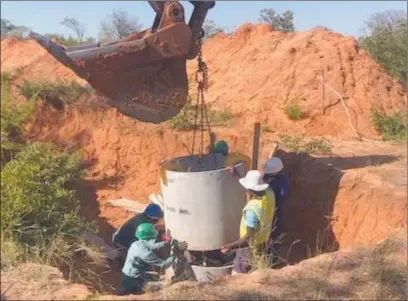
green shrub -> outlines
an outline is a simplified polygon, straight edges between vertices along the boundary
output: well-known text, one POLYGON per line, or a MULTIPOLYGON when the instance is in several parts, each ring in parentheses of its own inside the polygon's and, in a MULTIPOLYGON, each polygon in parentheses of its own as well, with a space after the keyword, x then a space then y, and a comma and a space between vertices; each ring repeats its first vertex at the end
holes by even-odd
POLYGON ((220 124, 222 124, 232 119, 234 117, 230 108, 227 108, 221 111, 217 111, 213 110, 210 108, 208 108, 209 114, 209 119, 211 123, 220 124))
POLYGON ((56 82, 56 83, 48 81, 35 81, 33 82, 25 80, 19 87, 19 93, 27 99, 36 99, 40 97, 43 98, 51 95, 55 95, 60 100, 66 104, 70 104, 74 102, 82 95, 90 92, 90 87, 86 86, 85 87, 79 84, 75 81, 67 82, 56 82))
POLYGON ((319 155, 327 155, 332 154, 332 148, 331 143, 327 139, 321 138, 314 138, 309 141, 302 146, 302 150, 307 153, 319 155))
POLYGON ((332 146, 329 140, 322 138, 314 138, 307 142, 303 142, 303 138, 299 136, 280 135, 281 144, 287 149, 292 152, 302 153, 306 153, 318 155, 328 155, 332 154, 332 146))
POLYGON ((174 117, 168 121, 169 124, 172 128, 182 130, 188 130, 194 128, 194 119, 196 112, 196 105, 192 104, 191 98, 190 97, 188 101, 186 104, 180 112, 174 117))
POLYGON ((13 105, 11 94, 11 86, 9 80, 11 78, 7 75, 2 73, 1 96, 1 135, 0 133, 1 141, 1 163, 2 167, 12 156, 12 153, 21 147, 21 133, 24 120, 33 113, 34 106, 34 101, 31 100, 24 104, 19 106, 13 105))
POLYGON ((11 80, 12 76, 9 72, 1 72, 1 85, 5 84, 9 84, 11 80))
POLYGON ((47 37, 57 40, 59 43, 65 46, 76 46, 80 45, 89 44, 95 43, 95 39, 91 37, 87 37, 82 41, 81 41, 74 37, 70 35, 67 38, 62 35, 58 34, 54 33, 56 34, 46 34, 47 37))
MULTIPOLYGON (((197 106, 195 100, 189 95, 189 100, 180 112, 168 122, 172 128, 182 130, 189 130, 194 128, 195 119, 196 113, 198 113, 197 120, 197 125, 201 124, 201 106, 197 110, 197 106)), ((217 125, 222 125, 227 121, 233 118, 233 114, 229 108, 221 111, 216 111, 211 109, 211 106, 207 106, 207 113, 210 124, 217 125)), ((204 120, 204 124, 206 124, 207 120, 204 120)))
POLYGON ((285 112, 289 119, 294 120, 299 120, 305 117, 304 113, 302 112, 301 108, 298 104, 294 103, 289 103, 285 108, 285 112))
POLYGON ((74 184, 82 178, 83 170, 79 163, 79 156, 75 153, 60 153, 52 144, 36 142, 25 146, 18 154, 15 159, 6 164, 1 173, 1 225, 2 237, 6 241, 14 241, 14 246, 21 245, 25 257, 33 257, 39 261, 56 265, 66 261, 73 256, 73 245, 83 231, 87 229, 92 229, 91 225, 83 220, 78 214, 79 204, 75 196, 74 184))
POLYGON ((302 138, 298 136, 292 136, 294 137, 287 135, 281 135, 280 138, 282 145, 290 151, 295 152, 299 152, 301 148, 301 146, 302 138))
POLYGON ((382 110, 375 107, 372 111, 372 123, 378 132, 382 135, 384 140, 402 140, 406 139, 406 123, 404 122, 404 118, 402 112, 395 112, 389 116, 382 110))
POLYGON ((262 124, 261 131, 264 133, 272 132, 272 130, 269 125, 265 124, 262 124))

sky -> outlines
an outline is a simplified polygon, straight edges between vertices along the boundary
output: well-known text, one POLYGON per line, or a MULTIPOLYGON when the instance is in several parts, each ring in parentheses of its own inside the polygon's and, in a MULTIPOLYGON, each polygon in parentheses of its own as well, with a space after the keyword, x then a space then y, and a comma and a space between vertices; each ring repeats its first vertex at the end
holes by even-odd
MULTIPOLYGON (((352 35, 359 36, 364 23, 373 13, 396 9, 407 11, 407 5, 405 1, 217 1, 215 7, 207 14, 207 19, 212 20, 219 26, 231 31, 245 22, 255 23, 259 21, 259 11, 264 8, 272 8, 279 13, 288 9, 293 11, 296 30, 308 30, 320 24, 345 35, 352 35)), ((1 0, 1 18, 6 19, 17 25, 23 25, 40 34, 51 33, 60 33, 66 35, 71 33, 69 29, 59 23, 66 17, 73 17, 86 26, 86 36, 92 36, 97 38, 100 28, 100 21, 104 19, 114 10, 124 10, 130 15, 138 18, 145 28, 151 27, 155 15, 147 1, 5 1, 1 0)), ((185 1, 186 16, 190 16, 193 6, 185 1)))

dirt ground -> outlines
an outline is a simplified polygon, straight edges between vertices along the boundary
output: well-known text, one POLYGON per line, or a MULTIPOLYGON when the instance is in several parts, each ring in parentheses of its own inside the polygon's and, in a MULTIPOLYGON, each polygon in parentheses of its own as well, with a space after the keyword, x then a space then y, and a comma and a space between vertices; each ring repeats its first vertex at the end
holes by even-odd
MULTIPOLYGON (((253 121, 260 121, 271 130, 262 132, 260 150, 262 163, 281 134, 295 135, 304 134, 306 139, 323 136, 331 141, 333 154, 322 156, 296 153, 282 146, 276 155, 282 158, 290 181, 290 191, 284 211, 283 230, 286 235, 278 248, 282 261, 289 266, 277 270, 261 271, 253 275, 232 277, 207 286, 190 283, 182 283, 164 291, 165 295, 152 294, 150 298, 175 299, 182 297, 179 292, 191 293, 192 298, 222 299, 335 298, 363 299, 363 293, 376 298, 388 296, 379 294, 393 288, 394 282, 385 284, 381 275, 368 279, 366 274, 374 265, 365 260, 375 251, 372 246, 385 239, 396 229, 406 228, 406 145, 381 142, 370 121, 370 111, 373 105, 380 105, 388 112, 406 107, 406 93, 403 87, 387 75, 363 50, 359 49, 355 39, 321 28, 295 33, 272 32, 267 26, 246 24, 230 35, 219 34, 204 45, 204 56, 210 69, 210 85, 207 98, 216 110, 230 108, 234 116, 226 125, 213 127, 217 138, 227 140, 232 150, 252 155, 253 121), (369 139, 358 141, 350 128, 341 104, 334 93, 326 90, 324 99, 320 77, 324 69, 326 82, 343 96, 352 115, 354 126, 369 139), (304 120, 290 121, 284 113, 285 105, 296 101, 308 115, 304 120), (360 290, 355 279, 359 280, 368 289, 360 290), (303 288, 296 291, 292 288, 294 281, 303 288), (322 117, 322 98, 326 112, 322 117), (324 271, 331 277, 322 277, 324 271), (355 284, 349 289, 345 289, 351 283, 355 284)), ((117 110, 94 104, 94 97, 79 101, 60 113, 40 102, 37 110, 25 128, 25 137, 30 140, 51 141, 62 147, 76 146, 82 150, 86 159, 94 158, 84 185, 79 190, 82 214, 97 223, 105 240, 109 241, 115 228, 132 216, 131 212, 109 205, 108 199, 123 197, 147 203, 149 194, 159 192, 159 162, 191 152, 192 131, 177 131, 164 124, 157 125, 142 123, 120 114, 117 110)), ((75 80, 84 83, 32 41, 20 41, 5 39, 1 45, 1 71, 23 70, 21 77, 31 80, 75 80)), ((43 273, 58 279, 56 286, 50 288, 41 284, 31 283, 28 271, 25 279, 18 276, 32 267, 23 265, 2 278, 2 292, 14 298, 28 298, 34 289, 33 296, 45 296, 56 299, 82 298, 86 296, 101 298, 82 285, 64 282, 55 270, 43 273)), ((393 267, 396 262, 406 264, 406 255, 401 256, 403 247, 394 247, 389 257, 379 259, 389 276, 401 277, 393 267), (397 261, 392 254, 400 254, 397 261)), ((113 286, 118 285, 118 267, 108 267, 103 276, 113 286)), ((196 62, 190 62, 188 73, 193 74, 196 62)), ((36 266, 34 274, 45 268, 36 266)), ((398 288, 392 297, 401 296, 398 288)), ((406 235, 399 240, 406 244, 406 235)), ((205 146, 210 140, 205 137, 205 146)))
POLYGON ((91 292, 83 285, 69 283, 62 279, 57 269, 39 265, 25 264, 9 272, 6 277, 2 275, 2 290, 6 299, 35 300, 39 298, 46 300, 143 300, 204 300, 406 300, 406 290, 407 280, 406 276, 407 252, 406 230, 402 229, 391 233, 389 238, 380 242, 375 246, 361 248, 345 249, 341 251, 322 255, 302 262, 296 265, 290 265, 278 270, 268 269, 262 269, 248 275, 238 275, 218 280, 210 284, 199 284, 192 282, 183 282, 167 287, 162 291, 141 296, 134 296, 120 297, 113 295, 102 295, 91 292))

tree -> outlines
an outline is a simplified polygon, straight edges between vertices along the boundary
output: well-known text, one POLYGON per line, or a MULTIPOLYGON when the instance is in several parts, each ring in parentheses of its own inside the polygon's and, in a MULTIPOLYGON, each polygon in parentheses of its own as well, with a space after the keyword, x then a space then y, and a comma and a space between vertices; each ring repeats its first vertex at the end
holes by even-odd
POLYGON ((107 20, 103 20, 101 23, 100 40, 111 41, 119 40, 128 36, 141 30, 142 26, 137 18, 129 16, 125 11, 118 10, 111 13, 107 18, 107 20))
POLYGON ((203 28, 205 32, 205 36, 204 39, 206 40, 212 37, 221 32, 224 32, 224 29, 220 27, 218 27, 214 21, 210 20, 206 20, 203 25, 203 28))
POLYGON ((3 38, 6 36, 11 36, 19 38, 24 38, 24 36, 31 30, 27 27, 23 26, 19 26, 12 24, 9 20, 3 19, 1 19, 1 38, 3 38))
POLYGON ((10 21, 5 19, 1 19, 1 35, 2 37, 8 34, 10 31, 15 29, 16 27, 15 25, 10 22, 10 21))
POLYGON ((287 11, 283 12, 282 16, 279 16, 279 23, 281 30, 285 31, 286 32, 293 32, 295 28, 294 27, 294 22, 293 24, 294 17, 293 12, 289 10, 285 10, 287 11))
POLYGON ((84 37, 85 29, 84 25, 78 22, 76 19, 72 18, 66 18, 59 24, 61 24, 67 27, 73 31, 74 31, 76 35, 78 40, 81 42, 82 41, 84 37))
POLYGON ((401 10, 389 10, 387 11, 373 14, 368 21, 366 21, 363 30, 363 36, 359 38, 359 44, 362 48, 366 49, 375 60, 383 66, 388 73, 401 81, 405 85, 407 85, 407 70, 406 66, 407 60, 407 37, 408 33, 407 22, 407 16, 405 12, 401 10))
POLYGON ((262 22, 269 23, 273 29, 288 32, 293 32, 295 28, 294 25, 294 21, 293 23, 294 17, 293 12, 289 10, 287 10, 281 14, 277 14, 275 10, 271 8, 265 8, 260 11, 260 22, 262 22))

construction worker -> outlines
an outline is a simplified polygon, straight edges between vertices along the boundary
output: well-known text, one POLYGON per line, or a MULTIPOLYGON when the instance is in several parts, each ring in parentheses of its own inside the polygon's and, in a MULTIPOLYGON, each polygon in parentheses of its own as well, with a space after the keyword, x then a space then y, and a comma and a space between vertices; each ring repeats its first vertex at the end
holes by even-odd
POLYGON ((133 242, 137 240, 137 237, 135 237, 135 233, 138 226, 143 223, 149 223, 153 225, 157 224, 162 217, 163 219, 163 212, 160 206, 154 203, 150 203, 145 209, 142 213, 136 215, 130 219, 117 230, 113 235, 113 245, 115 246, 124 248, 126 252, 130 247, 133 242))
POLYGON ((287 196, 288 192, 288 178, 283 172, 283 164, 280 158, 276 157, 272 157, 263 164, 263 169, 264 173, 263 180, 270 185, 269 186, 274 192, 276 199, 276 208, 275 219, 273 223, 273 227, 271 239, 276 240, 281 232, 281 225, 283 216, 282 216, 284 201, 287 196))
POLYGON ((226 141, 222 140, 219 140, 214 146, 211 151, 211 153, 216 153, 221 154, 225 156, 228 156, 229 152, 229 147, 226 141))
MULTIPOLYGON (((171 243, 172 239, 169 233, 164 242, 155 242, 158 236, 158 232, 151 223, 142 223, 137 228, 134 234, 138 240, 132 243, 128 251, 121 275, 121 285, 117 295, 139 294, 144 293, 145 287, 147 282, 157 280, 152 278, 148 273, 149 268, 154 267, 165 269, 171 266, 174 261, 175 257, 171 256, 164 260, 159 257, 154 252, 162 248, 171 243)), ((179 242, 177 246, 181 249, 187 249, 187 244, 183 242, 179 242)))
POLYGON ((275 197, 273 191, 268 188, 268 184, 263 181, 261 173, 257 170, 249 170, 244 178, 239 179, 240 184, 249 192, 250 199, 243 210, 240 227, 240 239, 224 246, 221 251, 226 253, 232 250, 236 250, 236 255, 234 261, 234 268, 237 273, 247 273, 252 269, 253 257, 254 253, 263 253, 266 249, 267 244, 271 233, 275 207, 275 197))

